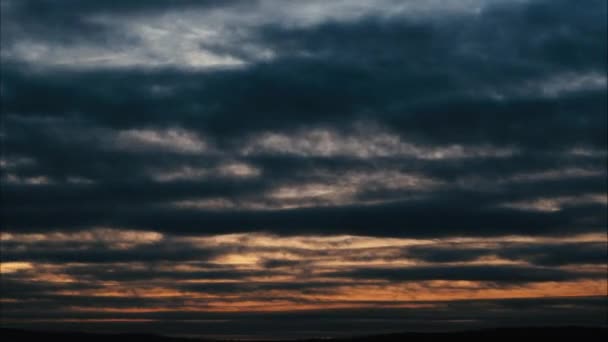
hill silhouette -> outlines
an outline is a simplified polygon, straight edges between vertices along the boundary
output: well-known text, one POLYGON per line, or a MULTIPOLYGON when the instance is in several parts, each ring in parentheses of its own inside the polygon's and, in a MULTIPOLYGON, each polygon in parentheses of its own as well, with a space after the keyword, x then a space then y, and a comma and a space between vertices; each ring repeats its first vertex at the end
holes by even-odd
MULTIPOLYGON (((348 337, 292 340, 313 342, 315 341, 360 342, 376 341, 389 342, 406 341, 410 342, 423 341, 452 341, 456 340, 473 341, 492 341, 493 339, 508 340, 522 339, 545 342, 567 340, 592 341, 606 341, 608 337, 608 327, 543 327, 525 328, 503 328, 469 331, 426 333, 410 332, 348 337)), ((11 342, 32 341, 53 341, 68 342, 75 341, 96 342, 100 341, 123 342, 151 341, 156 342, 186 342, 209 341, 229 341, 216 339, 171 337, 148 334, 110 334, 75 332, 30 331, 14 329, 0 329, 0 336, 3 341, 11 342)), ((269 340, 260 339, 255 341, 278 341, 273 339, 269 340)))

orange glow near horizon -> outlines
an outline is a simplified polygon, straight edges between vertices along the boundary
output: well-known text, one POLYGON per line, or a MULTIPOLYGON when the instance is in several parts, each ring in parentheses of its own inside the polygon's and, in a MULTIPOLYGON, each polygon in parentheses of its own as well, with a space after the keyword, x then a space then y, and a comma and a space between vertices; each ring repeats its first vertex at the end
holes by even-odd
MULTIPOLYGON (((184 260, 151 262, 122 260, 104 263, 36 261, 2 262, 2 274, 12 281, 27 283, 47 288, 40 294, 70 298, 83 298, 84 303, 67 306, 61 309, 74 314, 107 315, 102 318, 90 318, 86 322, 147 322, 152 320, 136 316, 167 312, 198 313, 281 312, 378 308, 423 309, 440 308, 447 303, 471 300, 487 300, 545 298, 570 298, 606 295, 607 279, 591 278, 512 282, 466 280, 466 273, 461 280, 419 280, 403 281, 370 277, 356 278, 347 275, 360 269, 403 270, 430 267, 529 267, 564 272, 597 274, 604 270, 604 265, 590 264, 539 266, 526 259, 509 259, 499 253, 502 248, 540 246, 544 244, 603 243, 606 238, 597 234, 533 238, 517 236, 482 238, 409 239, 356 236, 297 236, 285 237, 262 234, 236 234, 201 237, 173 237, 147 232, 112 235, 108 230, 70 234, 13 234, 3 239, 19 243, 22 249, 35 248, 41 243, 48 244, 70 242, 82 237, 103 236, 108 249, 137 250, 151 244, 156 248, 177 243, 194 256, 184 260), (462 250, 478 248, 487 252, 469 260, 439 261, 417 259, 413 253, 417 248, 462 250), (197 259, 197 253, 216 248, 218 252, 203 260, 197 259), (128 242, 135 238, 139 243, 128 242), (122 305, 113 305, 120 300, 122 305)), ((99 240, 83 238, 79 252, 86 253, 89 248, 99 248, 99 240)), ((2 303, 18 306, 24 299, 3 296, 2 303)), ((69 318, 65 322, 79 321, 69 318)))

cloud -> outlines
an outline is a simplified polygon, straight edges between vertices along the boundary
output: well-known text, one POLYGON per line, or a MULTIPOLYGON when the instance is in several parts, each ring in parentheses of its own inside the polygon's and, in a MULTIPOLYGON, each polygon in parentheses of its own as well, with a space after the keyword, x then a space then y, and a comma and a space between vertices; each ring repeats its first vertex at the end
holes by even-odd
MULTIPOLYGON (((31 203, 19 208, 15 207, 21 200, 28 198, 22 190, 19 197, 13 197, 7 188, 7 198, 12 199, 12 206, 4 208, 3 214, 4 224, 11 230, 22 230, 39 231, 47 227, 67 229, 82 229, 92 225, 106 225, 126 227, 133 229, 149 229, 175 233, 212 234, 261 230, 284 234, 312 233, 317 234, 351 234, 364 235, 374 226, 373 234, 380 236, 425 237, 440 236, 490 236, 516 234, 539 235, 571 233, 598 232, 606 228, 605 204, 592 204, 569 207, 555 212, 532 211, 488 206, 481 204, 485 197, 466 193, 438 194, 434 197, 411 201, 400 201, 370 205, 352 205, 300 208, 285 210, 239 210, 229 209, 220 211, 206 209, 165 207, 153 203, 154 199, 145 197, 145 192, 137 192, 137 198, 142 198, 143 204, 117 208, 117 203, 109 202, 101 206, 81 205, 77 212, 69 203, 83 195, 77 187, 68 192, 61 191, 64 201, 39 209, 31 203), (111 208, 112 216, 108 216, 106 206, 111 208)), ((190 192, 191 188, 189 184, 178 183, 171 188, 162 188, 170 195, 190 192)), ((207 184, 209 191, 226 191, 226 184, 241 192, 238 183, 219 183, 207 184)), ((112 188, 104 188, 103 192, 113 197, 112 188)), ((36 185, 29 190, 37 192, 41 185, 36 185)), ((123 196, 128 201, 134 196, 123 196)), ((129 191, 123 186, 119 191, 129 191)))
POLYGON ((506 283, 531 282, 538 281, 558 281, 567 279, 586 278, 600 278, 604 276, 601 272, 595 273, 578 273, 545 268, 513 266, 451 266, 447 267, 419 267, 397 268, 362 268, 344 272, 338 272, 329 275, 333 276, 360 279, 383 279, 397 281, 442 280, 457 280, 484 281, 506 283))
POLYGON ((157 151, 166 149, 172 151, 184 153, 200 153, 206 151, 206 144, 194 134, 183 130, 175 129, 170 129, 165 131, 145 130, 128 130, 119 132, 116 137, 116 142, 119 148, 130 149, 148 148, 157 151))
POLYGON ((465 4, 456 1, 402 4, 391 0, 372 3, 368 0, 330 3, 319 1, 289 4, 279 3, 272 1, 176 1, 168 4, 164 1, 153 1, 144 3, 129 1, 98 4, 93 1, 63 1, 59 4, 52 1, 18 1, 4 0, 3 5, 3 58, 15 59, 48 66, 62 66, 70 68, 88 68, 101 66, 120 67, 143 67, 164 66, 194 68, 237 67, 262 60, 272 59, 277 53, 262 42, 255 42, 252 32, 265 25, 278 26, 313 27, 328 22, 348 23, 370 16, 383 18, 400 17, 435 17, 439 15, 476 15, 483 9, 503 1, 470 1, 465 4))
MULTIPOLYGON (((81 327, 89 321, 124 320, 129 322, 148 321, 179 324, 192 321, 231 321, 230 327, 240 326, 244 334, 251 327, 252 315, 260 315, 275 322, 286 318, 286 323, 316 317, 329 324, 336 314, 336 320, 386 320, 387 330, 403 323, 394 321, 394 314, 413 314, 417 317, 434 317, 427 329, 443 327, 452 319, 472 318, 471 327, 481 327, 487 324, 508 324, 514 312, 530 314, 542 324, 593 319, 604 304, 597 298, 580 298, 582 294, 600 293, 605 286, 601 257, 602 235, 548 238, 508 237, 475 239, 451 238, 437 240, 385 238, 353 236, 277 236, 258 234, 199 236, 178 236, 148 232, 104 229, 90 231, 37 234, 11 233, 3 236, 2 282, 5 322, 12 326, 29 327, 31 322, 57 328, 77 319, 81 327), (454 251, 471 249, 491 251, 500 258, 480 264, 470 258, 429 258, 430 253, 444 251, 448 245, 454 251), (6 269, 11 260, 29 260, 29 266, 6 269), (532 265, 557 256, 560 263, 542 267, 532 265), (479 313, 495 308, 504 315, 479 317, 479 313), (556 298, 533 298, 540 294, 563 296, 556 298), (494 299, 505 297, 533 297, 517 299, 494 299), (282 318, 275 318, 274 310, 280 311, 282 318), (576 264, 576 270, 561 265, 576 264), (598 265, 590 268, 589 262, 598 265)), ((131 331, 138 326, 127 325, 131 331)))
POLYGON ((599 242, 575 242, 571 243, 508 243, 481 247, 474 244, 469 245, 449 244, 444 246, 428 245, 410 247, 406 250, 407 256, 430 262, 458 262, 479 260, 483 257, 496 256, 511 260, 521 260, 533 264, 543 266, 550 266, 576 264, 604 264, 607 260, 607 247, 605 243, 599 242))
POLYGON ((243 154, 247 155, 264 154, 283 154, 310 157, 330 157, 343 156, 360 158, 397 157, 405 158, 410 157, 422 159, 440 160, 454 158, 499 157, 508 157, 517 153, 511 149, 502 149, 485 146, 469 146, 453 145, 432 147, 416 145, 402 141, 398 135, 385 133, 381 130, 368 130, 359 128, 357 134, 346 136, 337 132, 325 129, 314 129, 294 135, 271 133, 262 133, 250 142, 246 142, 243 154))
POLYGON ((364 332, 418 327, 422 329, 483 327, 528 321, 534 324, 591 324, 606 316, 603 300, 591 296, 605 293, 607 202, 606 2, 593 0, 580 7, 567 0, 331 1, 100 1, 0 0, 2 125, 1 186, 3 320, 12 326, 51 326, 73 328, 76 321, 91 328, 227 334, 229 326, 237 338, 256 336, 269 327, 301 331, 297 337, 339 334, 354 325, 364 332), (326 318, 315 333, 310 326, 318 317, 326 318))

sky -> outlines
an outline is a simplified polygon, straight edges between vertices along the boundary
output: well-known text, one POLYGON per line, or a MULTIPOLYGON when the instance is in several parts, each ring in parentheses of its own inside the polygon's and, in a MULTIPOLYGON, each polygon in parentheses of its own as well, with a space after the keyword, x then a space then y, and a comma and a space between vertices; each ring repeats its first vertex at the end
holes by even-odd
POLYGON ((338 336, 403 331, 441 331, 529 325, 606 325, 608 321, 607 280, 607 2, 603 0, 337 0, 283 1, 261 0, 119 0, 0 0, 1 190, 1 326, 32 329, 146 333, 233 338, 338 336))

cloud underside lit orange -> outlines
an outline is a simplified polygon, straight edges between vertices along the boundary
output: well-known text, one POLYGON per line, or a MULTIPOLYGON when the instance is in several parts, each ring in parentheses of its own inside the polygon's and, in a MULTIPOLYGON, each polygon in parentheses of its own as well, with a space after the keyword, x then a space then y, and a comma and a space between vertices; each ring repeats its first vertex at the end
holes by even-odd
POLYGON ((550 260, 550 255, 540 255, 555 246, 602 246, 604 237, 600 234, 532 238, 520 236, 485 238, 408 239, 355 236, 299 236, 285 237, 254 233, 209 236, 173 237, 154 232, 141 232, 107 229, 95 229, 81 232, 41 234, 5 234, 3 240, 8 254, 23 255, 25 259, 3 262, 1 268, 4 282, 15 288, 25 284, 35 287, 32 296, 13 291, 3 294, 2 303, 6 308, 8 322, 21 305, 51 304, 49 310, 59 310, 67 314, 66 322, 77 320, 80 313, 93 314, 86 321, 107 320, 142 321, 146 314, 169 312, 191 313, 220 312, 287 312, 313 310, 377 308, 442 308, 446 303, 459 301, 604 296, 606 292, 605 264, 581 261, 575 264, 550 260), (90 256, 100 252, 126 255, 124 260, 95 260, 90 256), (167 246, 180 246, 180 260, 165 260, 167 246), (78 248, 58 256, 45 250, 63 249, 73 241, 78 241, 78 248), (430 253, 444 253, 446 248, 457 253, 451 259, 437 260, 430 253), (136 252, 149 253, 149 248, 158 250, 159 261, 152 252, 149 261, 138 260, 136 252), (513 248, 519 252, 517 259, 508 253, 513 248), (525 249, 536 251, 527 256, 525 249))

